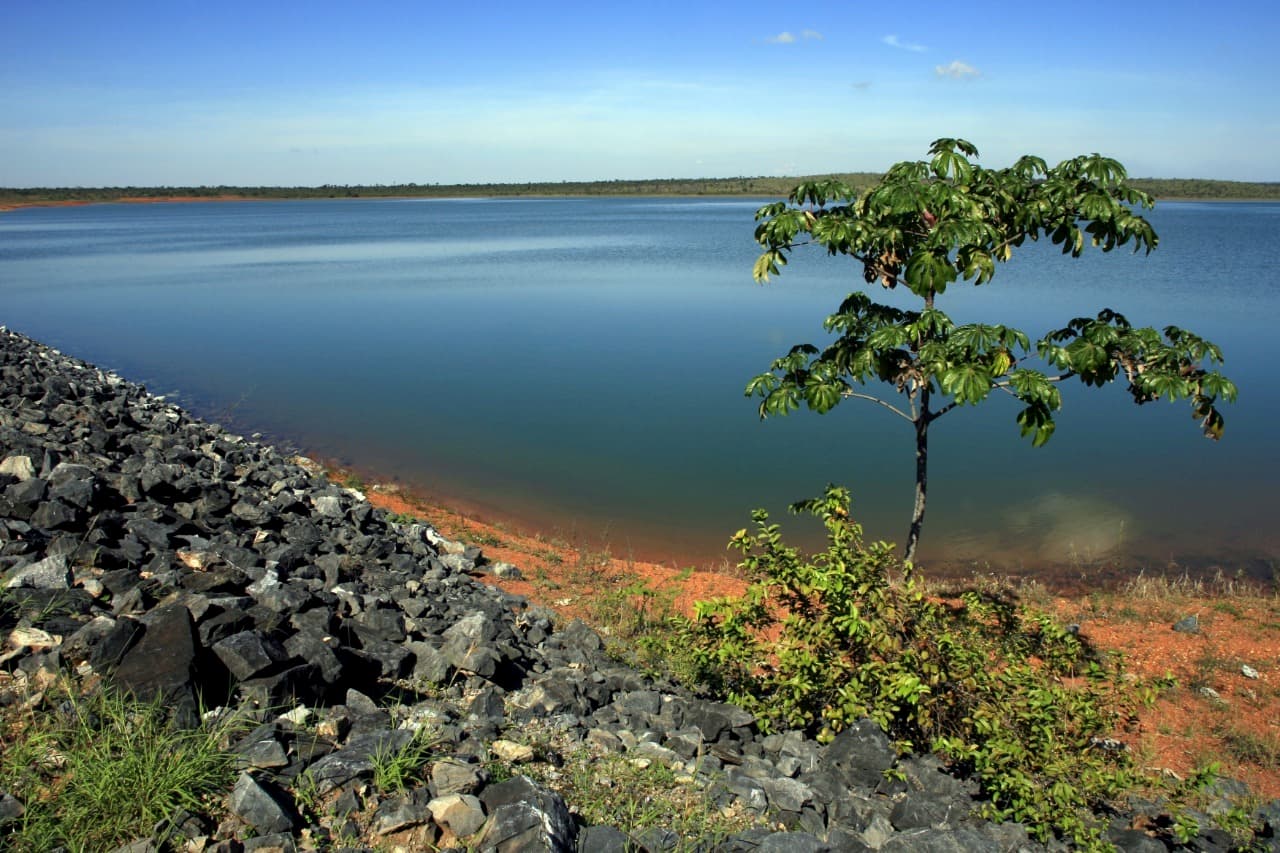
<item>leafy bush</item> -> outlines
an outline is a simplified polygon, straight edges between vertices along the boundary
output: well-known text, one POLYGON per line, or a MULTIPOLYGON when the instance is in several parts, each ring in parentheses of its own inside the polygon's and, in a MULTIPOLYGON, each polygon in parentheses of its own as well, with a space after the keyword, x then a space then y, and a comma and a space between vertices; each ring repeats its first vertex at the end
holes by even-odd
POLYGON ((928 595, 920 576, 894 557, 892 544, 862 541, 862 528, 849 517, 849 490, 830 486, 822 497, 792 507, 822 519, 828 537, 827 551, 807 556, 784 542, 779 528, 762 509, 753 513, 755 531, 739 530, 729 544, 743 555, 740 566, 753 581, 742 598, 723 598, 698 604, 697 653, 715 691, 755 713, 768 726, 800 728, 825 740, 862 717, 874 719, 904 750, 931 748, 979 780, 990 801, 982 810, 987 817, 1022 821, 1042 840, 1056 833, 1087 846, 1101 842, 1088 814, 1089 807, 1122 794, 1134 781, 1129 753, 1110 738, 1126 718, 1119 668, 1098 657, 1078 636, 998 591, 971 589, 948 601, 928 595))

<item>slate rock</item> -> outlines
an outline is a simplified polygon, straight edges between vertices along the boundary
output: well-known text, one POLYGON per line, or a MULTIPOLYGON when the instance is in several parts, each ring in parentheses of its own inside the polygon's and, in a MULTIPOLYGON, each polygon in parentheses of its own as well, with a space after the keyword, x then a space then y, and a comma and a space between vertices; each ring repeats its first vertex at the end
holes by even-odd
POLYGON ((297 853, 298 847, 292 835, 287 832, 280 832, 248 839, 243 842, 241 849, 244 853, 297 853))
POLYGON ((242 772, 232 792, 228 805, 234 814, 261 834, 271 834, 291 831, 299 822, 296 810, 287 794, 275 787, 260 782, 246 772, 242 772))
POLYGON ((1181 633, 1199 633, 1200 629, 1200 624, 1197 616, 1193 614, 1180 619, 1172 625, 1172 630, 1181 633))
POLYGON ((383 800, 378 806, 373 817, 373 831, 379 835, 385 835, 423 824, 432 819, 433 814, 426 805, 417 803, 411 798, 404 795, 383 800))
POLYGON ((328 685, 335 685, 344 680, 344 664, 334 650, 340 645, 337 641, 324 635, 307 630, 301 630, 284 640, 284 651, 293 659, 302 661, 311 665, 322 680, 328 685))
POLYGON ((22 803, 18 799, 7 793, 0 793, 0 829, 8 824, 18 820, 25 814, 25 809, 22 803))
POLYGON ((9 589, 24 587, 28 588, 54 590, 64 590, 69 588, 73 580, 73 575, 66 557, 61 555, 54 555, 24 566, 19 566, 10 571, 5 577, 4 586, 9 589))
POLYGON ((834 849, 811 834, 802 832, 775 832, 761 839, 754 849, 758 853, 827 853, 834 849))
POLYGON ((490 816, 479 842, 481 849, 492 849, 504 853, 508 851, 539 850, 559 851, 572 849, 576 835, 576 827, 563 800, 558 793, 540 788, 528 777, 518 776, 509 780, 485 787, 480 797, 490 816))
POLYGON ((71 662, 87 661, 96 672, 104 672, 116 666, 134 642, 142 636, 144 628, 133 620, 117 619, 103 615, 97 615, 64 640, 61 650, 64 659, 71 662))
POLYGON ((879 849, 881 853, 1005 853, 1005 848, 994 839, 969 826, 963 826, 951 829, 923 829, 902 833, 887 839, 879 849))
POLYGON ((113 674, 114 683, 144 701, 158 701, 172 707, 178 721, 187 726, 194 726, 198 721, 193 683, 195 676, 197 647, 193 624, 186 608, 178 604, 168 604, 155 608, 148 616, 145 631, 140 640, 125 653, 113 674))
POLYGON ((680 836, 671 830, 662 827, 650 826, 637 831, 633 836, 637 844, 647 853, 663 853, 676 850, 679 846, 682 840, 680 836))
POLYGON ((1168 848, 1160 841, 1137 829, 1125 829, 1119 831, 1108 833, 1107 840, 1111 842, 1120 853, 1166 853, 1168 848))
POLYGON ((307 770, 317 786, 318 793, 323 794, 359 778, 367 778, 373 774, 375 757, 394 753, 406 747, 414 736, 412 732, 405 730, 385 730, 354 738, 341 749, 325 756, 312 764, 307 770))
POLYGON ((288 654, 278 642, 252 631, 241 631, 217 642, 212 647, 213 651, 236 680, 243 681, 262 675, 283 662, 288 658, 288 654))
POLYGON ((895 804, 889 818, 893 826, 900 831, 932 827, 937 828, 948 828, 967 816, 970 809, 963 804, 952 800, 938 798, 931 794, 920 792, 908 792, 895 804))
POLYGON ((419 684, 438 685, 447 683, 451 670, 451 666, 442 652, 435 646, 430 643, 421 641, 409 641, 404 643, 404 647, 413 657, 412 679, 419 684))
POLYGON ((893 765, 896 755, 888 737, 873 720, 863 718, 838 734, 827 746, 821 759, 824 767, 835 772, 848 786, 874 790, 884 780, 884 772, 893 765))
POLYGON ((641 848, 629 835, 612 826, 589 826, 579 832, 576 849, 577 853, 640 853, 641 848))
POLYGON ((445 759, 434 763, 431 772, 431 786, 438 796, 445 796, 451 794, 472 794, 481 789, 488 780, 488 773, 481 765, 465 763, 454 759, 445 759))

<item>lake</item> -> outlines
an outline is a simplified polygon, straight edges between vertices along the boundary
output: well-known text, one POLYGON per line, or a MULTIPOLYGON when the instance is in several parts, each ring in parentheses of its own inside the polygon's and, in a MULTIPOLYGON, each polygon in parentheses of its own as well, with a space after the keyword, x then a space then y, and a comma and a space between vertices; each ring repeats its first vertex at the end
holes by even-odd
MULTIPOLYGON (((902 542, 910 516, 914 462, 908 425, 875 406, 850 400, 823 417, 807 412, 761 422, 742 387, 796 342, 823 343, 822 320, 861 279, 861 268, 847 260, 799 251, 782 277, 762 287, 751 281, 753 212, 765 199, 558 199, 356 200, 87 206, 25 209, 0 215, 0 323, 165 393, 200 415, 567 539, 607 541, 615 554, 689 562, 721 559, 727 538, 761 505, 800 532, 808 528, 782 516, 785 506, 838 481, 854 490, 854 512, 871 535, 902 542)), ((985 287, 955 286, 938 303, 956 319, 1011 323, 1033 336, 1109 306, 1139 325, 1184 325, 1221 345, 1240 393, 1221 443, 1202 438, 1185 403, 1134 406, 1123 388, 1067 388, 1056 435, 1040 450, 1019 437, 1011 398, 948 415, 931 430, 930 500, 921 548, 922 563, 1008 571, 1120 569, 1162 571, 1221 566, 1269 578, 1280 547, 1273 493, 1280 464, 1274 433, 1280 398, 1272 365, 1280 306, 1280 205, 1163 203, 1150 216, 1162 243, 1150 257, 1121 251, 1071 261, 1048 244, 1028 246, 985 287)))

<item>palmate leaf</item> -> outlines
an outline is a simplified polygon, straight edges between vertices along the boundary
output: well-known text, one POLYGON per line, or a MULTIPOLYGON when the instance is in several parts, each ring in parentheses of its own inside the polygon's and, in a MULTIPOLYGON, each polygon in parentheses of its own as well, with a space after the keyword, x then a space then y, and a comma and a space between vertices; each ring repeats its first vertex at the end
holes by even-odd
POLYGON ((836 406, 843 398, 848 385, 840 380, 814 372, 809 375, 804 387, 804 397, 809 408, 820 413, 825 413, 836 406))
MULTIPOLYGON (((1062 400, 1059 383, 1072 378, 1095 387, 1123 379, 1135 402, 1186 398, 1206 435, 1217 439, 1224 426, 1217 402, 1235 400, 1236 386, 1211 368, 1223 360, 1219 348, 1184 329, 1134 328, 1122 314, 1105 309, 1093 317, 1078 317, 1035 342, 1043 371, 1024 364, 1033 349, 1026 333, 997 324, 954 324, 935 304, 959 278, 979 286, 994 281, 997 269, 1027 242, 1047 238, 1072 257, 1122 246, 1151 252, 1159 238, 1139 209, 1152 207, 1152 197, 1129 186, 1123 166, 1096 153, 1066 160, 1051 168, 1042 158, 1027 154, 1007 169, 987 169, 977 163, 978 149, 962 139, 941 138, 929 148, 929 159, 894 164, 876 185, 856 199, 851 188, 828 179, 801 182, 786 201, 763 206, 757 211, 755 235, 763 251, 752 272, 759 282, 778 274, 803 234, 832 255, 849 257, 869 289, 905 287, 920 300, 916 312, 877 302, 860 289, 851 293, 823 325, 834 338, 823 350, 799 346, 771 366, 772 381, 757 376, 746 392, 761 398, 760 415, 785 414, 803 405, 824 412, 850 397, 873 399, 916 425, 918 443, 928 435, 920 427, 960 407, 986 401, 997 388, 1019 399, 1018 428, 1038 446, 1051 439, 1062 400), (851 390, 878 379, 908 400, 896 407, 880 397, 851 390), (935 392, 951 398, 941 406, 929 400, 935 392)), ((924 503, 924 468, 917 468, 917 510, 906 548, 912 560, 924 503)))
POLYGON ((954 396, 959 404, 977 404, 988 396, 993 387, 991 375, 976 364, 967 364, 944 371, 939 378, 940 389, 945 393, 954 396))

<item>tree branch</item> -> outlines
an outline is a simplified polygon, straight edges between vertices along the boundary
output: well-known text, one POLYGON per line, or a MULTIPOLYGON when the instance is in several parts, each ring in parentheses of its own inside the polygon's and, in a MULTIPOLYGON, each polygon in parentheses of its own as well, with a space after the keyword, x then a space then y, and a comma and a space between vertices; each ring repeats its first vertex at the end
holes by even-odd
POLYGON ((914 419, 910 416, 886 401, 871 395, 846 390, 841 393, 846 398, 855 398, 865 400, 876 403, 888 409, 895 414, 910 422, 914 423, 914 419))
POLYGON ((929 419, 931 421, 935 420, 954 409, 960 404, 955 401, 953 401, 937 411, 931 414, 929 419))
MULTIPOLYGON (((1069 370, 1063 374, 1056 376, 1048 376, 1044 377, 1047 382, 1057 382, 1072 378, 1077 375, 1075 371, 1069 370)), ((1010 384, 1008 380, 992 383, 993 388, 1008 389, 1010 384)))

